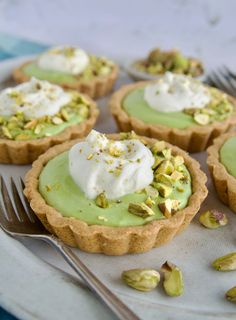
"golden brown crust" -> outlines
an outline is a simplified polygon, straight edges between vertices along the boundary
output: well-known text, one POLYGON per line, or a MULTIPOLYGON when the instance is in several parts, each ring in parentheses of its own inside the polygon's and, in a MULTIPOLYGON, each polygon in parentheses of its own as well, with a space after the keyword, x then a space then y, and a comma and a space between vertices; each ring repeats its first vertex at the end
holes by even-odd
MULTIPOLYGON (((123 86, 113 94, 109 103, 111 112, 115 119, 120 131, 129 131, 133 130, 138 134, 167 141, 189 152, 199 152, 204 150, 212 143, 213 139, 223 133, 231 130, 236 124, 236 110, 227 120, 220 122, 215 122, 209 125, 205 126, 194 125, 188 128, 184 129, 171 128, 161 125, 148 124, 134 117, 128 115, 122 108, 122 99, 131 91, 152 82, 153 81, 143 81, 137 83, 123 86)), ((229 96, 228 97, 232 104, 236 107, 236 101, 233 97, 229 96)))
POLYGON ((56 135, 48 137, 26 141, 19 141, 4 139, 0 139, 0 163, 11 164, 27 164, 31 163, 38 158, 39 155, 43 153, 51 147, 55 145, 60 144, 66 141, 78 138, 81 138, 87 135, 93 127, 96 121, 99 114, 99 111, 94 101, 90 97, 83 95, 89 103, 90 111, 89 118, 85 119, 84 121, 77 125, 73 125, 67 128, 60 133, 56 135))
MULTIPOLYGON (((106 95, 111 91, 114 84, 118 76, 118 68, 115 64, 112 71, 112 72, 106 76, 98 77, 96 77, 90 81, 83 81, 78 79, 78 81, 74 83, 60 83, 62 84, 55 83, 59 85, 65 89, 76 90, 80 92, 88 95, 92 98, 98 98, 106 95)), ((20 83, 25 82, 30 80, 30 77, 25 74, 23 70, 26 65, 32 63, 32 61, 28 61, 23 64, 14 70, 13 71, 13 79, 18 83, 20 83)))
POLYGON ((231 137, 236 136, 236 132, 232 132, 223 135, 214 140, 213 145, 208 148, 207 151, 208 155, 207 162, 211 175, 214 184, 219 197, 222 202, 230 207, 230 209, 236 213, 236 179, 231 175, 227 171, 223 164, 219 161, 220 156, 219 152, 223 144, 231 137))
MULTIPOLYGON (((143 226, 127 227, 115 227, 92 225, 90 226, 84 222, 74 218, 65 218, 55 209, 47 204, 41 195, 38 190, 38 180, 41 172, 46 163, 57 155, 69 149, 72 145, 82 140, 76 140, 53 147, 44 154, 40 156, 38 160, 34 162, 32 168, 26 175, 26 185, 25 194, 29 201, 32 208, 47 229, 51 232, 55 234, 67 244, 88 252, 99 253, 103 253, 109 255, 122 255, 128 253, 139 253, 147 251, 154 247, 159 246, 171 240, 177 234, 185 229, 198 211, 201 204, 207 195, 206 180, 206 175, 200 170, 199 163, 177 147, 174 147, 168 144, 167 145, 172 148, 173 154, 178 154, 183 156, 187 167, 191 174, 192 180, 192 194, 189 199, 188 206, 178 212, 169 219, 152 221, 143 226)), ((143 137, 149 144, 154 143, 154 139, 143 137)), ((112 139, 119 139, 119 135, 107 135, 112 139)))

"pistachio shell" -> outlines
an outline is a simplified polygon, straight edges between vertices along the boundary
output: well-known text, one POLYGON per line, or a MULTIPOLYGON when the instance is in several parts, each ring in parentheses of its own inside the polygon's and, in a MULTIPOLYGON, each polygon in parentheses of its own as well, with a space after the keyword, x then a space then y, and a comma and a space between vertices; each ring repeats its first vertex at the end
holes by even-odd
POLYGON ((216 210, 208 210, 206 211, 201 213, 199 218, 199 222, 204 226, 207 228, 211 229, 215 229, 226 225, 228 222, 227 216, 223 213, 216 210))
POLYGON ((226 299, 232 302, 236 303, 236 286, 233 287, 226 292, 226 299))
POLYGON ((212 267, 219 271, 232 271, 236 270, 236 252, 234 252, 218 258, 212 262, 212 267))
POLYGON ((164 280, 163 284, 166 294, 173 297, 182 295, 184 288, 183 278, 181 270, 175 265, 168 261, 167 261, 162 265, 161 270, 164 274, 164 280))
POLYGON ((122 278, 125 283, 129 286, 135 289, 140 291, 147 292, 152 290, 156 288, 160 280, 160 274, 156 270, 148 269, 132 269, 130 270, 124 271, 122 274, 122 278))

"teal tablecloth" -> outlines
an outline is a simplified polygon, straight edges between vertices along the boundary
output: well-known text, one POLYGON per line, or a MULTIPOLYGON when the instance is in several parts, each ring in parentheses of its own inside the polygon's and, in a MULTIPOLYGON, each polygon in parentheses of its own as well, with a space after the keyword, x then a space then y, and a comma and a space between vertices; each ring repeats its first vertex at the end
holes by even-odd
MULTIPOLYGON (((47 48, 47 45, 37 43, 37 42, 27 40, 6 34, 1 34, 0 32, 0 61, 7 59, 9 59, 26 55, 35 54, 39 53, 43 51, 47 48)), ((4 310, 3 310, 0 305, 0 320, 17 320, 16 318, 4 310)))

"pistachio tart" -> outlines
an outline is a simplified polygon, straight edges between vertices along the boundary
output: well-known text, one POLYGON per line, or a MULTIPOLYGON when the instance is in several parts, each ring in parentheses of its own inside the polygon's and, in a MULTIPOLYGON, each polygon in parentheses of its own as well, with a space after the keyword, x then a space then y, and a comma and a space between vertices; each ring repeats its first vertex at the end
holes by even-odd
POLYGON ((168 51, 164 51, 159 48, 153 48, 148 54, 146 58, 135 61, 132 66, 139 71, 155 76, 161 75, 168 71, 179 74, 184 74, 189 75, 193 77, 197 77, 201 76, 204 72, 204 68, 202 63, 199 59, 184 56, 179 50, 173 49, 168 51))
POLYGON ((198 211, 201 204, 207 195, 206 176, 200 169, 199 163, 182 150, 165 142, 145 137, 140 137, 132 133, 127 133, 104 135, 96 141, 97 134, 93 130, 86 139, 79 139, 55 146, 42 155, 33 163, 32 168, 26 175, 24 192, 32 209, 47 229, 69 245, 90 253, 103 253, 109 255, 121 255, 129 253, 141 253, 171 241, 173 237, 185 229, 198 211))
POLYGON ((207 162, 212 179, 219 198, 225 204, 233 211, 236 213, 236 167, 235 163, 236 155, 236 131, 229 133, 227 133, 215 139, 213 145, 208 148, 207 151, 208 155, 207 162))
POLYGON ((169 73, 165 75, 157 81, 144 81, 123 86, 113 94, 109 103, 111 112, 118 126, 121 131, 128 131, 133 130, 138 134, 167 141, 189 152, 199 152, 204 150, 212 143, 213 139, 223 133, 231 130, 236 125, 236 100, 232 97, 217 89, 202 84, 198 81, 184 76, 174 75, 169 73))
POLYGON ((63 47, 54 47, 43 53, 40 56, 33 60, 28 61, 21 65, 13 71, 13 78, 18 84, 27 81, 32 77, 42 80, 46 80, 61 86, 65 89, 75 90, 88 95, 93 98, 98 98, 104 96, 110 92, 118 76, 118 67, 115 63, 108 59, 103 57, 98 57, 94 55, 88 54, 84 51, 76 47, 67 46, 63 47))
POLYGON ((11 164, 26 164, 31 163, 52 146, 73 139, 82 137, 88 134, 94 125, 99 113, 95 103, 91 98, 76 91, 65 92, 61 87, 50 84, 49 82, 33 79, 30 81, 12 88, 4 89, 0 94, 0 163, 11 164))

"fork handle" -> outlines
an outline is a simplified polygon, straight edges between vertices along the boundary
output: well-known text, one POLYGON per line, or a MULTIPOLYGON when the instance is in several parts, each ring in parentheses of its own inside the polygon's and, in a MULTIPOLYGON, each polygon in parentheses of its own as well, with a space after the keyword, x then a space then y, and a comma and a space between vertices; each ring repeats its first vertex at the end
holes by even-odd
POLYGON ((118 319, 123 320, 140 320, 140 318, 130 309, 112 292, 95 276, 69 247, 65 245, 58 239, 54 237, 49 237, 46 241, 53 245, 66 261, 74 270, 84 281, 88 286, 105 304, 117 317, 118 319))

